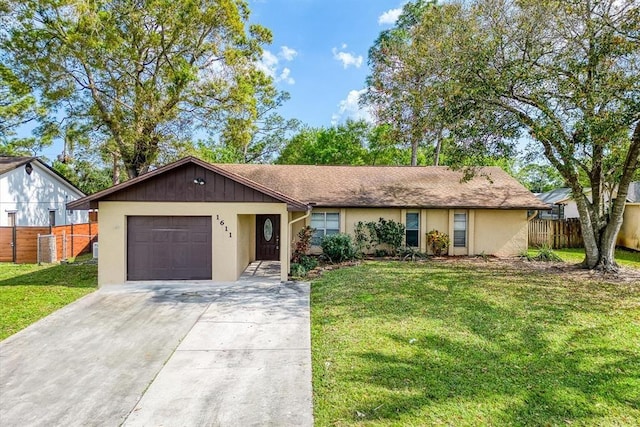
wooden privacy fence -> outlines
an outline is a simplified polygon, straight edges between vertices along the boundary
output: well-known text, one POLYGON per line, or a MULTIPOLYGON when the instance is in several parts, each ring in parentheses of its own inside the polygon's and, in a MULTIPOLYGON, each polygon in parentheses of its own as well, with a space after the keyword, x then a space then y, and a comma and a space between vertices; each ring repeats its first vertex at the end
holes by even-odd
POLYGON ((6 227, 0 227, 0 262, 31 263, 38 262, 39 248, 42 253, 39 260, 62 260, 80 255, 91 251, 93 242, 97 242, 98 234, 98 223, 87 223, 49 227, 28 226, 6 227), (43 239, 42 236, 50 236, 43 239))
POLYGON ((554 249, 567 248, 578 248, 584 246, 579 219, 575 218, 561 220, 531 220, 529 223, 529 247, 535 247, 548 246, 554 249))

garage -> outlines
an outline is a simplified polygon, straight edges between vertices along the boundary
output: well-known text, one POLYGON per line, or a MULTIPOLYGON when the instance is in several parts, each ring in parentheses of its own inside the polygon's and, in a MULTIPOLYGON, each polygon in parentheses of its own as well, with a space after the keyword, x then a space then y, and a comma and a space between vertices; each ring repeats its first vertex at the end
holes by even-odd
POLYGON ((212 280, 212 221, 210 216, 127 216, 127 280, 133 281, 150 280, 212 280))

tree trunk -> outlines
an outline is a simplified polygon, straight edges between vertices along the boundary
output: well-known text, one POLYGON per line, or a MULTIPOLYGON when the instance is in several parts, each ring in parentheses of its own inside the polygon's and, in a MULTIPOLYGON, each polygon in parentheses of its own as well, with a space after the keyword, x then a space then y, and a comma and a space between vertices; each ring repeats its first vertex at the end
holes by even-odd
POLYGON ((116 185, 120 183, 120 168, 119 159, 117 155, 113 153, 113 160, 112 179, 113 185, 116 185))
POLYGON ((436 143, 434 159, 434 166, 438 166, 439 165, 439 161, 441 149, 442 141, 442 133, 443 135, 442 129, 440 129, 437 136, 436 143))
POLYGON ((588 201, 584 195, 581 187, 576 183, 572 188, 572 196, 576 203, 579 215, 585 249, 585 258, 581 264, 586 268, 592 269, 596 267, 600 258, 600 236, 594 232, 594 229, 592 225, 595 220, 591 215, 592 210, 588 208, 588 201))
POLYGON ((418 146, 418 142, 419 141, 416 140, 412 141, 411 150, 411 166, 416 166, 417 164, 417 156, 418 146))

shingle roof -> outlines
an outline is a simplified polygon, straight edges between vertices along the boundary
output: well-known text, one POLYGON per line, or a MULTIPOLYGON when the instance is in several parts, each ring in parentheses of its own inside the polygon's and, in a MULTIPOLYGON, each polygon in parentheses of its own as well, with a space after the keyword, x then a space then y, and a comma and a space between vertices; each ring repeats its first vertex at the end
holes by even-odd
POLYGON ((566 201, 572 198, 571 189, 569 188, 560 188, 552 190, 542 193, 536 195, 536 197, 542 201, 546 203, 551 204, 561 203, 566 201))
POLYGON ((31 161, 37 160, 37 157, 10 157, 0 156, 0 175, 15 169, 31 161))
POLYGON ((482 175, 463 182, 463 172, 444 167, 342 166, 286 165, 218 164, 220 168, 239 175, 303 202, 326 207, 392 207, 526 209, 549 209, 548 205, 542 202, 512 177, 498 167, 486 167, 479 170, 482 175))
POLYGON ((0 176, 30 162, 36 162, 41 165, 53 175, 66 183, 70 187, 74 189, 80 194, 83 195, 85 194, 74 184, 65 177, 43 161, 37 157, 24 156, 20 157, 0 156, 0 176))
POLYGON ((88 209, 94 206, 99 201, 110 195, 129 188, 187 164, 192 163, 233 180, 257 191, 265 194, 287 204, 288 208, 293 211, 305 211, 309 207, 304 203, 261 183, 253 181, 241 175, 237 175, 230 171, 190 156, 169 164, 147 173, 96 193, 66 204, 68 209, 88 209))

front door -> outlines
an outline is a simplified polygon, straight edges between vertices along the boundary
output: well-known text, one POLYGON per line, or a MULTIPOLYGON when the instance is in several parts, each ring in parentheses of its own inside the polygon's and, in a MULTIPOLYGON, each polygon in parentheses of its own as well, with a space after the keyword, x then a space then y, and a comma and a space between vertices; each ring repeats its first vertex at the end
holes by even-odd
POLYGON ((280 215, 256 215, 256 260, 280 260, 280 215))

